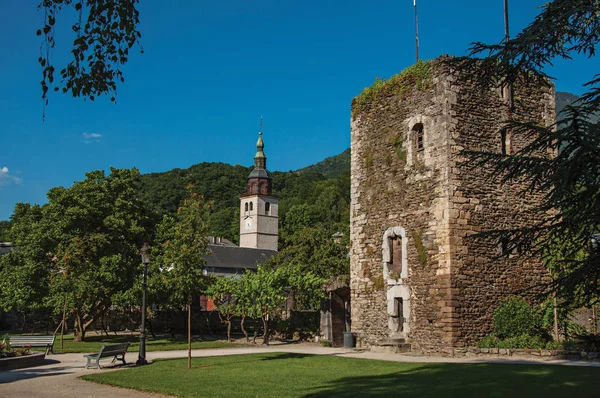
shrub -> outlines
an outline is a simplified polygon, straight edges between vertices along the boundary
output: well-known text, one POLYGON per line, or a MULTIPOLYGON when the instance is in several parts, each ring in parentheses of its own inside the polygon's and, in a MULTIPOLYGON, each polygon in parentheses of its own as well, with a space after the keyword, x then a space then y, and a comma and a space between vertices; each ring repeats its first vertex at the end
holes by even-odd
POLYGON ((496 336, 492 335, 490 335, 480 340, 478 346, 481 348, 498 348, 500 343, 500 341, 496 336))
POLYGON ((502 339, 524 336, 539 336, 540 332, 539 325, 542 323, 540 317, 533 309, 523 298, 514 296, 510 298, 499 306, 493 317, 494 329, 494 335, 502 339))
POLYGON ((539 336, 521 335, 520 336, 512 337, 507 338, 501 341, 498 348, 515 349, 544 349, 547 344, 546 340, 545 340, 539 336))

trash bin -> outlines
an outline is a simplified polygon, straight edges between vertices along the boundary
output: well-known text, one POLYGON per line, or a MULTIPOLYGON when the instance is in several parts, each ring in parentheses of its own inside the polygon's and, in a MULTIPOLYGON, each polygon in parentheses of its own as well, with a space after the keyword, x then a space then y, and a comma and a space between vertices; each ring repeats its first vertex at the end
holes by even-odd
POLYGON ((353 333, 349 332, 345 332, 343 333, 344 339, 344 348, 354 348, 355 346, 355 336, 353 333))

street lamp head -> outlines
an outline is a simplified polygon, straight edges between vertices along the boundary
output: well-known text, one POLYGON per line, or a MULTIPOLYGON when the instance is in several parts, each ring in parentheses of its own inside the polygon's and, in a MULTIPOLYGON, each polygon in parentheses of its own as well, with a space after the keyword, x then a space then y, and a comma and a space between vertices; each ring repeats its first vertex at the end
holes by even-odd
POLYGON ((149 255, 150 248, 146 242, 145 242, 143 246, 140 250, 142 261, 143 265, 144 263, 145 265, 150 263, 150 253, 149 255))

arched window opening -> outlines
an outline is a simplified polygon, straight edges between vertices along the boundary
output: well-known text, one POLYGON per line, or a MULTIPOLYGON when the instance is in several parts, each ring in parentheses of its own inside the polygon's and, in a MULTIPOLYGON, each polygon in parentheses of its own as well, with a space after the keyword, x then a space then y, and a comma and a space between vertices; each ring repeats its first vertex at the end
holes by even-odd
POLYGON ((253 211, 253 204, 251 201, 249 204, 249 210, 252 211, 253 211))
POLYGON ((245 211, 247 214, 249 207, 248 206, 248 202, 246 202, 244 208, 245 206, 245 211))
POLYGON ((423 125, 422 123, 418 123, 414 125, 412 129, 414 137, 415 147, 416 151, 420 151, 424 150, 424 132, 423 125))
POLYGON ((268 216, 270 213, 270 204, 271 203, 267 202, 265 204, 265 212, 268 216))

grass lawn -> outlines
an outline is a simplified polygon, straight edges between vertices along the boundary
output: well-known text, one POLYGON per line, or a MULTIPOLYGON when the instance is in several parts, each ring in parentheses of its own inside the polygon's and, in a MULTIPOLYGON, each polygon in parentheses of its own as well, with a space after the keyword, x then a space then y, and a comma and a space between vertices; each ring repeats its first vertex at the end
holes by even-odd
POLYGON ((187 359, 161 360, 147 366, 83 376, 85 380, 158 393, 186 397, 330 397, 334 396, 357 397, 442 397, 590 397, 598 395, 600 383, 600 368, 555 366, 547 365, 449 364, 400 363, 339 357, 280 353, 236 355, 219 357, 193 358, 193 369, 187 370, 187 359))
MULTIPOLYGON (((139 335, 103 335, 87 334, 84 342, 73 342, 73 335, 64 335, 64 348, 60 349, 60 335, 56 336, 54 347, 54 353, 88 353, 97 352, 103 345, 114 344, 125 342, 132 342, 127 352, 137 352, 139 349, 139 335)), ((187 349, 187 340, 182 338, 176 339, 161 337, 153 338, 147 335, 146 346, 146 351, 153 351, 183 350, 187 349)), ((214 341, 192 341, 192 349, 224 348, 238 346, 234 343, 230 343, 224 340, 218 340, 214 341)), ((33 350, 42 351, 46 349, 36 349, 33 350)))

